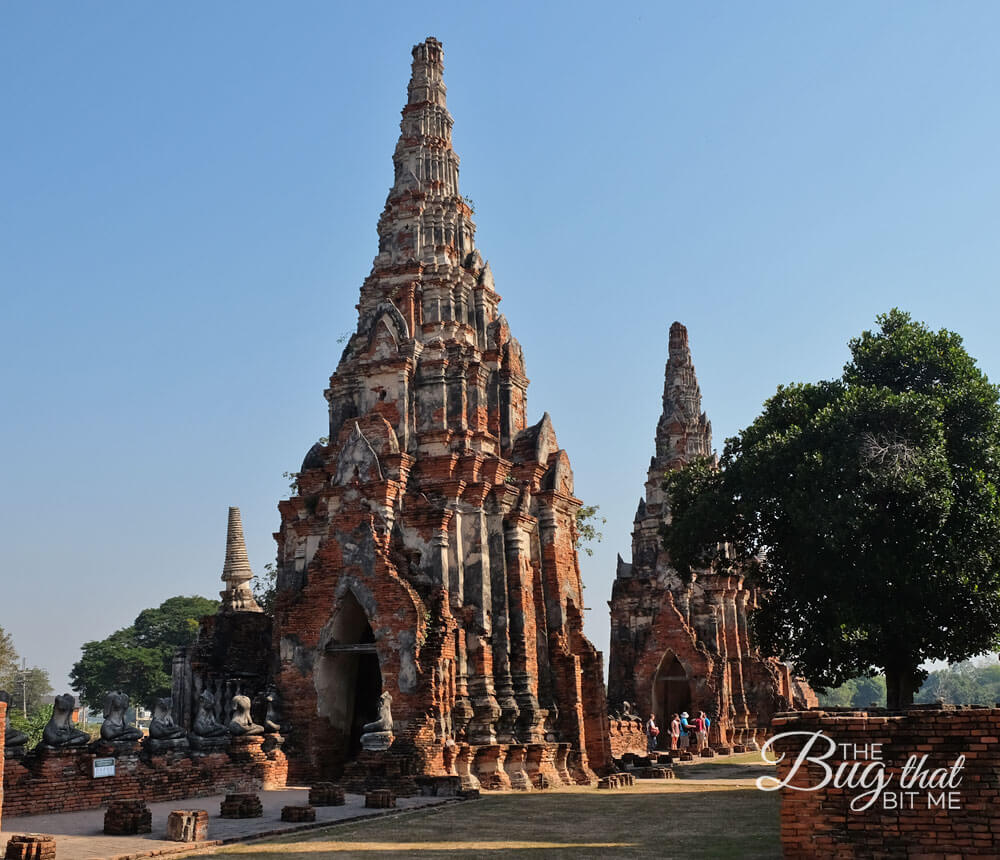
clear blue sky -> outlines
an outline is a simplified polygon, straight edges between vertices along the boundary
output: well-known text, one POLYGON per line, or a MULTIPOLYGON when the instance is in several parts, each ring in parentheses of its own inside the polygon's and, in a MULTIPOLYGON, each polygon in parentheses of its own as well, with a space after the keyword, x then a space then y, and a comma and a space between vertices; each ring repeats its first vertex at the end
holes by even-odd
POLYGON ((604 541, 584 563, 590 637, 607 652, 607 606, 617 551, 629 556, 631 523, 652 450, 670 322, 685 322, 717 445, 751 421, 780 382, 836 377, 847 357, 846 342, 894 305, 961 334, 987 374, 1000 379, 997 329, 1000 219, 999 5, 982 3, 434 4, 64 2, 0 4, 0 342, 4 420, 0 425, 1 522, 5 548, 0 620, 30 663, 46 667, 60 689, 83 641, 103 637, 170 595, 219 591, 228 504, 241 506, 251 561, 258 572, 273 556, 283 478, 327 427, 323 389, 342 349, 336 339, 355 327, 358 290, 376 252, 375 224, 385 199, 413 44, 432 34, 442 40, 463 192, 475 200, 479 247, 493 265, 504 311, 526 350, 531 422, 547 409, 575 468, 578 495, 607 514, 604 541))

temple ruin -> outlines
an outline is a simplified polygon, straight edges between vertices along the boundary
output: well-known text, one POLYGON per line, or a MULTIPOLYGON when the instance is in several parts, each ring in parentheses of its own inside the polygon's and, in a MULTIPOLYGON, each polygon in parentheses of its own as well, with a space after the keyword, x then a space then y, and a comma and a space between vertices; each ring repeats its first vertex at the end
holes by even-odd
POLYGON ((634 519, 632 563, 619 559, 612 592, 608 698, 613 711, 628 700, 642 714, 655 713, 665 726, 673 713, 705 711, 712 721, 709 743, 716 748, 753 747, 767 731, 774 712, 817 704, 814 693, 779 661, 761 657, 749 640, 747 617, 756 604, 755 590, 738 574, 700 570, 686 583, 672 567, 661 537, 661 526, 670 518, 663 485, 665 475, 698 457, 712 457, 711 425, 701 407, 701 398, 684 326, 676 322, 670 328, 662 413, 656 428, 655 453, 650 462, 645 490, 634 519))
POLYGON ((346 786, 377 778, 403 783, 412 777, 459 775, 465 786, 527 787, 560 780, 585 782, 610 763, 602 656, 582 634, 583 594, 575 544, 577 500, 568 455, 559 448, 549 415, 528 426, 524 355, 501 313, 491 270, 474 243, 473 210, 458 188, 459 160, 451 145, 453 120, 446 106, 441 44, 432 37, 413 48, 412 75, 393 159, 394 180, 378 225, 378 253, 360 291, 357 323, 327 388, 329 435, 306 453, 292 498, 282 501, 273 643, 276 660, 274 677, 291 730, 285 745, 293 778, 343 778, 346 786), (375 718, 383 692, 390 693, 392 745, 387 750, 361 749, 361 730, 375 718))

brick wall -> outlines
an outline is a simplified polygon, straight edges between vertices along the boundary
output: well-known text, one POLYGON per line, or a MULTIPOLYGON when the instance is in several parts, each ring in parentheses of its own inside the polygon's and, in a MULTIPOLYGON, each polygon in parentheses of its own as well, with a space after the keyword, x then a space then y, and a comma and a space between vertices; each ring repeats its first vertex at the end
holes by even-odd
MULTIPOLYGON (((633 753, 640 756, 647 754, 648 742, 643 723, 640 719, 610 719, 610 745, 613 758, 620 759, 627 753, 633 753)), ((669 749, 669 743, 666 735, 661 735, 660 749, 669 749)))
POLYGON ((2 818, 4 799, 4 792, 3 788, 4 778, 5 736, 6 703, 0 701, 0 830, 2 830, 2 818))
POLYGON ((1000 709, 980 707, 916 706, 901 712, 813 711, 776 714, 772 724, 775 735, 772 757, 784 755, 777 768, 778 779, 800 788, 817 785, 830 769, 846 778, 853 767, 855 782, 866 773, 871 785, 880 772, 886 786, 864 810, 866 786, 830 785, 812 791, 781 788, 781 839, 785 858, 842 857, 903 857, 936 860, 948 857, 997 856, 1000 839, 1000 779, 997 772, 1000 753, 1000 709), (806 759, 796 768, 796 759, 810 743, 806 759), (827 737, 837 745, 827 759, 830 746, 827 737), (921 775, 930 781, 921 787, 921 775))
POLYGON ((281 750, 263 751, 264 737, 234 738, 230 751, 208 754, 179 752, 151 755, 144 752, 116 755, 116 776, 96 778, 92 776, 95 753, 87 749, 46 750, 37 748, 20 760, 9 760, 3 775, 3 815, 12 816, 97 808, 114 799, 143 799, 148 802, 175 800, 221 793, 229 786, 247 780, 257 781, 265 787, 282 787, 286 784, 287 763, 281 750))

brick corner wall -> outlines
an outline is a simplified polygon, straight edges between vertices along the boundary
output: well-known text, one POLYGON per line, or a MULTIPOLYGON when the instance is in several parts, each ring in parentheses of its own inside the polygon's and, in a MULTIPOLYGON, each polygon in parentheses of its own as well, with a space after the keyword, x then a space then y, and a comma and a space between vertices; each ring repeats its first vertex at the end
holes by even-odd
POLYGON ((777 766, 777 780, 789 787, 781 787, 781 841, 785 858, 842 857, 997 857, 1000 829, 1000 708, 937 705, 912 707, 900 712, 837 709, 779 713, 773 720, 772 758, 782 757, 777 766))

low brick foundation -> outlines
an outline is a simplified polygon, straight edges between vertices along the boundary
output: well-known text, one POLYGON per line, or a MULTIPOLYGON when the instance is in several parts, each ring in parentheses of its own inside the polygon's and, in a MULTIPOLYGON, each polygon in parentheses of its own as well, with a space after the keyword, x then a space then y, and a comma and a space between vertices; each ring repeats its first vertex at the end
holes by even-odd
POLYGON ((234 738, 229 752, 208 753, 172 752, 151 755, 147 752, 116 756, 115 776, 94 778, 92 774, 95 754, 87 749, 48 750, 37 748, 20 760, 8 759, 3 775, 3 814, 7 817, 99 808, 114 800, 163 801, 225 793, 228 786, 251 779, 270 789, 286 785, 287 763, 281 750, 262 751, 263 737, 234 738))
POLYGON ((241 793, 228 793, 220 806, 220 817, 227 819, 240 819, 261 817, 263 813, 263 807, 259 795, 252 793, 241 793))
POLYGON ((781 789, 781 839, 785 858, 843 857, 920 858, 931 860, 948 857, 997 856, 1000 839, 1000 709, 980 707, 917 706, 901 712, 814 711, 778 713, 771 724, 776 735, 769 756, 784 756, 777 766, 777 780, 802 788, 819 785, 830 772, 827 786, 814 790, 781 789), (865 796, 880 774, 885 785, 866 809, 859 808, 873 795, 865 796), (798 768, 795 763, 801 753, 807 754, 798 768), (854 785, 844 784, 853 773, 854 785))
POLYGON ((316 812, 314 807, 310 805, 287 805, 282 808, 281 815, 281 820, 285 822, 292 822, 296 823, 307 822, 314 822, 316 819, 316 812))
POLYGON ((209 816, 207 810, 176 810, 169 813, 167 824, 167 840, 182 842, 195 842, 206 841, 208 837, 208 826, 209 816))
POLYGON ((56 844, 54 836, 41 834, 15 834, 8 841, 5 852, 5 860, 53 860, 56 856, 56 844))
POLYGON ((365 798, 365 808, 392 808, 396 806, 396 797, 390 790, 378 789, 366 793, 365 798))
POLYGON ((316 783, 309 790, 309 804, 314 807, 337 806, 345 805, 345 792, 342 788, 332 783, 316 783))
POLYGON ((108 835, 133 835, 152 832, 152 814, 145 802, 141 800, 113 800, 109 804, 104 817, 104 833, 108 835))

